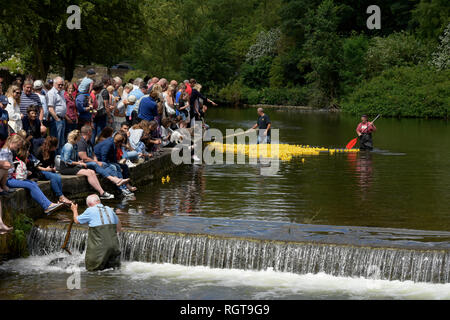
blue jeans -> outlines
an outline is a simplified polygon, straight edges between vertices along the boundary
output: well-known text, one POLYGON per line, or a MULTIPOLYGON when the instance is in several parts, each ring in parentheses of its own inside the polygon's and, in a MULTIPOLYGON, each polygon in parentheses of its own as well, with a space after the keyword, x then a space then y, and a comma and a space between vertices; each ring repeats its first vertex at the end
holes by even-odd
POLYGON ((124 158, 131 161, 137 160, 139 156, 138 157, 138 152, 136 151, 127 151, 123 150, 123 154, 122 158, 124 158))
POLYGON ((118 175, 120 174, 122 176, 119 178, 125 178, 125 179, 129 178, 129 173, 128 166, 125 164, 113 163, 109 163, 110 166, 114 167, 118 175))
POLYGON ((66 123, 64 118, 63 120, 57 121, 54 120, 50 121, 50 132, 51 136, 56 137, 58 140, 58 146, 56 152, 57 155, 60 155, 62 148, 65 144, 66 143, 65 138, 65 125, 66 123))
POLYGON ((59 174, 52 172, 45 171, 41 171, 46 180, 50 180, 51 187, 56 196, 59 197, 63 195, 62 189, 62 185, 61 178, 60 174, 59 174))
MULTIPOLYGON (((87 168, 93 170, 97 173, 101 175, 102 177, 106 178, 110 176, 117 177, 121 179, 123 179, 122 174, 120 171, 118 172, 115 166, 102 162, 104 166, 101 166, 94 162, 89 162, 85 164, 87 164, 87 168)), ((118 188, 120 189, 124 189, 127 187, 123 185, 118 188)))
POLYGON ((266 144, 271 144, 271 137, 270 135, 264 136, 258 135, 257 139, 257 143, 259 144, 263 144, 268 143, 266 144))
POLYGON ((95 144, 95 140, 100 134, 102 130, 106 127, 107 123, 107 117, 105 116, 103 117, 94 121, 94 126, 91 141, 94 146, 95 144))
POLYGON ((89 162, 85 164, 87 164, 87 168, 90 169, 94 170, 95 172, 99 174, 103 177, 106 178, 110 176, 117 176, 116 173, 115 168, 112 168, 110 165, 103 162, 102 161, 103 166, 98 165, 96 162, 89 162))
POLYGON ((39 187, 36 182, 29 180, 24 180, 8 179, 7 182, 7 186, 11 188, 22 188, 27 189, 31 192, 31 196, 45 211, 51 204, 51 203, 43 193, 39 187))

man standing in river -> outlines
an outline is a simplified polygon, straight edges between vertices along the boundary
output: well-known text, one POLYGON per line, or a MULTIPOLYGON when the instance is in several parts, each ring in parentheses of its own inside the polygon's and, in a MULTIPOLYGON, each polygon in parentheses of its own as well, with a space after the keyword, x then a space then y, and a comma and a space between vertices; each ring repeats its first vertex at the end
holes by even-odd
POLYGON ((360 150, 363 151, 369 151, 373 150, 372 132, 375 132, 377 129, 373 123, 372 122, 368 122, 368 118, 367 115, 362 115, 361 120, 362 121, 358 126, 356 130, 356 132, 360 140, 360 150))
POLYGON ((251 128, 254 129, 258 128, 258 144, 263 143, 271 144, 271 122, 269 116, 265 114, 262 108, 258 108, 257 111, 258 115, 258 119, 256 124, 251 128))
POLYGON ((121 255, 117 233, 121 231, 121 224, 119 219, 112 209, 102 204, 98 195, 94 194, 87 197, 86 202, 88 207, 82 215, 78 215, 78 205, 74 203, 70 206, 73 213, 73 219, 76 224, 89 224, 87 247, 85 259, 85 263, 87 271, 96 271, 111 268, 120 268, 120 255, 121 255))

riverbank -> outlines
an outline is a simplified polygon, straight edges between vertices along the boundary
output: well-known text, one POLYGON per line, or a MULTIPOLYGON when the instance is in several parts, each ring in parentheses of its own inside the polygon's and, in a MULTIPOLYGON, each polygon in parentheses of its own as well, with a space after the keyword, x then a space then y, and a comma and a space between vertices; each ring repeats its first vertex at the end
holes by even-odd
MULTIPOLYGON (((6 224, 16 228, 13 232, 0 236, 0 260, 22 255, 23 241, 25 240, 26 232, 30 227, 28 222, 44 217, 44 213, 41 207, 30 197, 29 192, 24 189, 18 189, 14 192, 1 198, 3 213, 3 219, 6 224)), ((133 184, 138 187, 144 185, 150 181, 159 179, 176 166, 171 160, 171 149, 166 149, 160 154, 143 163, 139 164, 134 167, 130 168, 130 177, 133 184)), ((77 201, 83 201, 87 195, 94 193, 95 191, 88 183, 86 177, 82 176, 62 176, 63 193, 70 199, 77 201)), ((57 200, 52 192, 49 181, 39 181, 38 185, 46 196, 53 201, 57 200)), ((113 193, 117 193, 117 188, 108 180, 98 176, 102 186, 107 191, 113 193)))

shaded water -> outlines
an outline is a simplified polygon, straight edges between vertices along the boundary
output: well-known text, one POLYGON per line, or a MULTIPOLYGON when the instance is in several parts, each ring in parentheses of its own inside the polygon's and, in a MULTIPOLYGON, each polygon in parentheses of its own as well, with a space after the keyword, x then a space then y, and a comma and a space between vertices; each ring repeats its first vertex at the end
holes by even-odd
MULTIPOLYGON (((35 252, 48 254, 9 262, 0 267, 0 298, 45 298, 53 295, 44 288, 51 288, 60 294, 55 298, 146 298, 233 299, 282 298, 291 299, 314 298, 416 298, 449 299, 450 196, 448 192, 450 185, 450 137, 446 136, 447 122, 439 120, 381 119, 376 122, 379 131, 374 135, 375 152, 356 155, 346 154, 313 156, 282 163, 276 176, 262 177, 256 165, 183 166, 171 173, 170 183, 162 184, 160 180, 141 188, 135 201, 111 201, 106 204, 116 208, 125 227, 132 230, 152 230, 145 234, 130 232, 121 235, 124 259, 128 260, 120 271, 108 271, 99 274, 82 272, 82 291, 67 291, 66 284, 68 265, 47 265, 56 257, 65 257, 65 253, 56 253, 64 232, 55 228, 53 239, 48 231, 46 241, 38 242, 46 235, 35 235, 35 252), (157 231, 202 233, 206 236, 184 235, 158 236, 157 231), (233 239, 211 238, 207 236, 216 234, 233 239), (241 239, 257 237, 258 241, 241 239)), ((353 137, 358 118, 345 115, 268 110, 274 127, 280 128, 281 143, 300 144, 330 147, 343 147, 353 137)), ((212 128, 250 128, 256 120, 256 110, 212 109, 208 110, 208 122, 212 128)), ((83 234, 76 231, 70 244, 83 251, 83 234)), ((83 254, 74 256, 73 265, 82 265, 83 254)))
MULTIPOLYGON (((137 200, 122 206, 127 213, 122 218, 134 228, 159 223, 153 218, 161 216, 182 215, 205 217, 222 217, 228 219, 257 220, 345 226, 357 226, 450 231, 450 144, 450 136, 446 134, 448 123, 442 120, 394 119, 381 119, 377 121, 378 132, 374 136, 376 151, 368 154, 344 154, 313 156, 305 156, 305 164, 298 159, 282 163, 276 176, 267 177, 259 175, 260 167, 253 165, 188 166, 172 175, 170 183, 163 184, 159 180, 142 190, 137 200)), ((344 147, 353 137, 358 118, 346 115, 322 113, 307 113, 291 111, 268 111, 274 126, 280 128, 280 138, 282 143, 313 145, 329 147, 344 147)), ((226 128, 250 128, 256 119, 255 110, 215 109, 210 108, 208 118, 211 127, 221 129, 224 133, 226 128)))

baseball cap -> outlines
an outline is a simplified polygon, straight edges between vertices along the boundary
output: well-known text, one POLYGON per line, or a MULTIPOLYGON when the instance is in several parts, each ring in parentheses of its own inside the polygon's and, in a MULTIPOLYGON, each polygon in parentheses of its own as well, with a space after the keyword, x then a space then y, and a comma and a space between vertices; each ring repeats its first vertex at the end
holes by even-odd
POLYGON ((34 81, 33 85, 33 89, 39 89, 43 88, 43 82, 41 80, 38 80, 34 81))
POLYGON ((8 103, 8 98, 6 96, 2 95, 0 95, 0 103, 3 104, 8 104, 9 102, 8 103))
POLYGON ((86 73, 89 75, 95 75, 96 73, 94 69, 88 69, 86 73))
POLYGON ((129 96, 128 96, 127 100, 129 103, 133 103, 133 105, 136 101, 136 96, 132 95, 131 95, 129 96))

